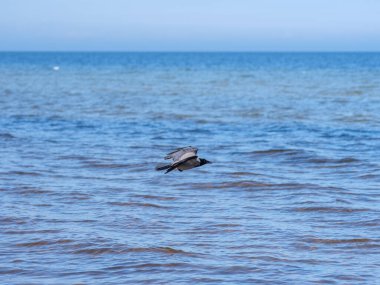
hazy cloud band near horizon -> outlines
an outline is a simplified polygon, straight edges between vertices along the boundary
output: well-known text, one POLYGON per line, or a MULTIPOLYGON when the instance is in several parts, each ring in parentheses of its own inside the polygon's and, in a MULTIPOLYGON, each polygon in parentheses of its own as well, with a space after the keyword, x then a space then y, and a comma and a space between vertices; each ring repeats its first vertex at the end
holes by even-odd
POLYGON ((333 1, 321 0, 302 1, 298 0, 274 0, 260 1, 238 0, 162 0, 158 1, 148 0, 131 1, 115 0, 0 0, 0 51, 34 51, 38 50, 49 51, 80 51, 84 50, 105 51, 380 51, 380 1, 370 0, 337 0, 333 1))

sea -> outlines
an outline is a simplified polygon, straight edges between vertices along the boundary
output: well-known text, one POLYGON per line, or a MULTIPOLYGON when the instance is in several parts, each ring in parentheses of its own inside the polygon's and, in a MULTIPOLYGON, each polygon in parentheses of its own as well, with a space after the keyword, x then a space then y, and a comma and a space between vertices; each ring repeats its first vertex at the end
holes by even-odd
POLYGON ((225 53, 1 52, 0 60, 0 284, 340 284, 380 284, 380 53, 225 53), (165 162, 164 155, 183 145, 198 147, 198 156, 213 162, 201 167, 181 172, 173 171, 167 174, 155 170, 156 165, 165 162))

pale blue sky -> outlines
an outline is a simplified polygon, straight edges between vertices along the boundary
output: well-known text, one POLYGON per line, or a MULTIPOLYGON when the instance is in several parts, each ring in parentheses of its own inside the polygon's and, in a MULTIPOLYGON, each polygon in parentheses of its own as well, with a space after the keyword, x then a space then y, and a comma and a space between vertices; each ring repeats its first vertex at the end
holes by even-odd
POLYGON ((0 50, 52 50, 145 51, 380 51, 380 0, 159 0, 0 0, 0 50))

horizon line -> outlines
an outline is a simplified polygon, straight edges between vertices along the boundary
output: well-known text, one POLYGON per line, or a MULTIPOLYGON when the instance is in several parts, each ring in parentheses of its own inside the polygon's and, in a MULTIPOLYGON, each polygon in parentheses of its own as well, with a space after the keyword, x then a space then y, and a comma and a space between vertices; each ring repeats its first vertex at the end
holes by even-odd
POLYGON ((325 50, 296 50, 292 51, 286 50, 233 50, 219 50, 221 51, 213 50, 161 50, 163 51, 157 50, 0 50, 0 53, 380 53, 380 50, 325 50))

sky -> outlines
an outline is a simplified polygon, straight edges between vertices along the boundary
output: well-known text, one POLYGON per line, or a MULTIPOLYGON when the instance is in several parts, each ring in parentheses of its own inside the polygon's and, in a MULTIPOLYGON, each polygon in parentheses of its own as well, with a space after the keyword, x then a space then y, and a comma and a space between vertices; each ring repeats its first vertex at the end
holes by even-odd
POLYGON ((380 51, 380 0, 0 0, 0 51, 380 51))

